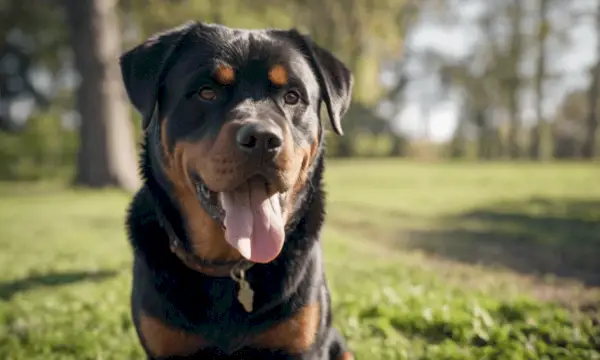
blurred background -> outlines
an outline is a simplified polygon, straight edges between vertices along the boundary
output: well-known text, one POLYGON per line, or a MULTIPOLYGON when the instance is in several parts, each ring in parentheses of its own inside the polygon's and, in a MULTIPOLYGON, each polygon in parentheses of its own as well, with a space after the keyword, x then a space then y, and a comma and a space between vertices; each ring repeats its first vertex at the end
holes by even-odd
POLYGON ((0 0, 0 341, 0 359, 108 359, 141 358, 127 310, 131 255, 122 226, 129 194, 138 188, 137 153, 141 139, 139 115, 126 100, 118 64, 118 55, 155 33, 194 19, 237 27, 296 27, 341 58, 355 74, 353 104, 343 121, 345 137, 327 136, 329 215, 325 232, 327 262, 333 290, 336 321, 361 359, 434 359, 531 358, 600 359, 599 291, 600 279, 600 135, 598 115, 600 94, 600 0, 193 0, 0 0))
POLYGON ((36 0, 1 1, 0 8, 2 36, 0 71, 0 178, 14 180, 47 178, 75 172, 80 183, 98 185, 127 182, 129 177, 111 173, 110 162, 123 161, 119 171, 134 172, 133 141, 131 118, 137 123, 139 115, 130 109, 119 86, 116 58, 123 49, 130 48, 153 33, 193 19, 239 27, 298 27, 344 60, 356 75, 354 105, 343 122, 347 137, 330 139, 329 155, 333 157, 405 157, 421 159, 528 159, 539 161, 554 159, 591 159, 598 153, 597 88, 599 7, 595 0, 544 0, 512 1, 442 0, 252 1, 164 1, 142 0, 100 1, 96 8, 91 4, 36 0), (90 180, 92 170, 83 168, 93 163, 97 173, 90 180), (120 161, 107 154, 120 154, 120 161))

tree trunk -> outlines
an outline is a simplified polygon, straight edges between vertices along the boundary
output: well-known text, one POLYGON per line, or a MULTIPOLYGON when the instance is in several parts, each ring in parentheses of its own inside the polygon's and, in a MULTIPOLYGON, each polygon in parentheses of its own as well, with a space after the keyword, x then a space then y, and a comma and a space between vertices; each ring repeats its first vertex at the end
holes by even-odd
POLYGON ((115 186, 129 190, 135 190, 139 185, 131 118, 121 79, 118 62, 121 44, 116 5, 116 0, 64 0, 65 7, 76 67, 81 80, 77 95, 77 108, 81 118, 80 131, 80 144, 75 184, 93 187, 115 186))
POLYGON ((353 138, 351 136, 345 135, 339 139, 337 151, 337 156, 343 158, 347 158, 355 156, 355 151, 353 142, 353 138))
POLYGON ((488 116, 483 109, 479 108, 475 110, 474 116, 474 120, 478 130, 477 157, 481 160, 491 160, 490 126, 488 116))
POLYGON ((600 15, 600 0, 598 4, 596 16, 596 32, 597 36, 596 63, 591 72, 591 80, 588 92, 588 105, 587 132, 585 142, 582 149, 582 155, 584 158, 591 159, 597 155, 597 151, 598 121, 598 97, 600 94, 600 15))
POLYGON ((519 66, 522 55, 522 25, 523 5, 521 0, 515 0, 512 5, 513 7, 511 15, 511 28, 512 32, 510 46, 510 71, 506 80, 508 100, 508 109, 510 120, 510 127, 508 137, 508 149, 510 158, 515 159, 519 158, 521 154, 521 150, 519 138, 519 134, 521 129, 521 124, 519 110, 519 94, 521 82, 519 70, 519 66))
POLYGON ((449 157, 455 159, 460 158, 464 158, 467 153, 466 147, 467 141, 465 131, 470 116, 469 112, 470 110, 467 106, 463 105, 459 116, 458 123, 456 128, 452 139, 449 145, 449 157))
POLYGON ((401 157, 405 155, 406 151, 406 143, 405 139, 400 136, 393 134, 391 135, 392 139, 392 145, 389 154, 392 157, 401 157))
POLYGON ((539 0, 539 25, 537 37, 538 48, 538 52, 535 81, 536 103, 535 109, 536 115, 536 125, 532 128, 530 143, 530 157, 535 160, 544 160, 548 157, 549 145, 549 130, 543 115, 543 110, 542 106, 544 98, 544 82, 546 74, 546 60, 545 56, 546 46, 546 40, 548 32, 548 0, 539 0))

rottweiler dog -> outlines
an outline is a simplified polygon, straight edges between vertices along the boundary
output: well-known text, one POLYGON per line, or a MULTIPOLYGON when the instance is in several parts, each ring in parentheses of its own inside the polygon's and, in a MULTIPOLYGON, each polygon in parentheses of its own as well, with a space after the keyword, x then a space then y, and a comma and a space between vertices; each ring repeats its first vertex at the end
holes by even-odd
POLYGON ((323 267, 320 234, 325 212, 322 179, 324 168, 324 129, 321 119, 321 104, 325 105, 333 130, 342 135, 340 121, 350 105, 354 76, 339 59, 297 30, 266 29, 260 30, 233 29, 222 25, 190 22, 152 37, 121 55, 120 63, 124 85, 130 102, 141 113, 144 137, 140 168, 144 182, 130 204, 126 224, 134 255, 131 308, 137 334, 148 359, 262 359, 347 360, 353 358, 339 332, 332 327, 330 294, 323 267))

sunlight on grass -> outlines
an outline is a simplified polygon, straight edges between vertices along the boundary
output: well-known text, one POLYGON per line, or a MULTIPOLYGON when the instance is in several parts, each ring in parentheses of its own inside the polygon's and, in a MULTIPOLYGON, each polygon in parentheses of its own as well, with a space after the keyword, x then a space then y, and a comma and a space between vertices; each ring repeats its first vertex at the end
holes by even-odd
MULTIPOLYGON (((527 358, 592 359, 599 358, 598 290, 587 286, 598 279, 597 249, 600 206, 599 169, 590 165, 520 165, 414 164, 396 161, 354 162, 330 162, 327 177, 329 212, 324 238, 327 274, 332 288, 336 325, 343 331, 359 359, 523 359, 527 358), (563 270, 570 278, 568 283, 545 276, 563 270), (527 267, 513 259, 515 246, 527 267), (569 256, 580 260, 575 264, 569 256)), ((129 195, 115 191, 71 191, 52 187, 0 184, 0 359, 142 359, 129 314, 129 295, 131 254, 122 224, 129 195)))

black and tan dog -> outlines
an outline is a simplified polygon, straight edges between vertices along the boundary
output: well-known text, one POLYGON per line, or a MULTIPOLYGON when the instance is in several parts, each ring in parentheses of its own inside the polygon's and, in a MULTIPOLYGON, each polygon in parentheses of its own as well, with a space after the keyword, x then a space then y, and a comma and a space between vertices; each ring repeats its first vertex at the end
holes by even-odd
POLYGON ((132 314, 139 337, 149 359, 352 359, 341 336, 332 326, 330 297, 322 263, 320 232, 324 217, 324 195, 322 189, 324 131, 320 118, 321 104, 325 104, 334 130, 341 135, 340 119, 349 107, 353 81, 352 74, 335 56, 295 30, 244 30, 199 23, 189 23, 177 28, 154 36, 121 56, 121 67, 126 90, 133 105, 142 113, 145 136, 141 167, 144 184, 131 203, 127 223, 134 254, 132 314))

